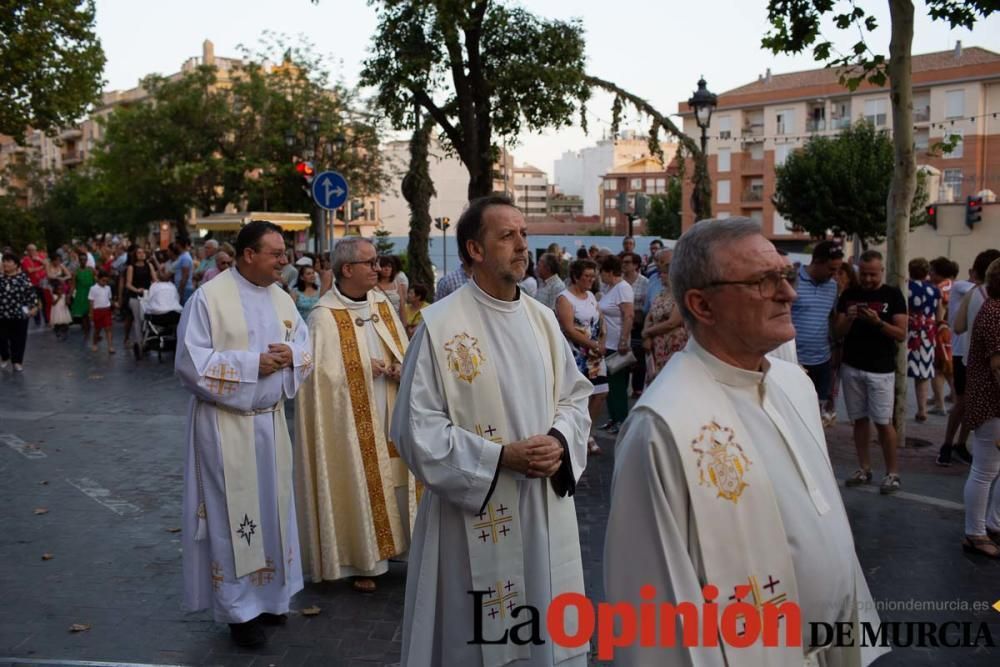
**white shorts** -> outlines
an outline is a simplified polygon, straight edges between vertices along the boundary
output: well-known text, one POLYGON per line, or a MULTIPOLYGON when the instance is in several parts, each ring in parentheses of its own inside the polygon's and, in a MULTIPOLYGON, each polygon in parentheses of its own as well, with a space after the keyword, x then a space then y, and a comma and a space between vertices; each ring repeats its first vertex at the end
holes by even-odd
POLYGON ((887 425, 893 423, 893 410, 895 394, 895 373, 873 373, 857 369, 842 363, 840 371, 843 395, 849 418, 852 422, 869 417, 877 425, 887 425))

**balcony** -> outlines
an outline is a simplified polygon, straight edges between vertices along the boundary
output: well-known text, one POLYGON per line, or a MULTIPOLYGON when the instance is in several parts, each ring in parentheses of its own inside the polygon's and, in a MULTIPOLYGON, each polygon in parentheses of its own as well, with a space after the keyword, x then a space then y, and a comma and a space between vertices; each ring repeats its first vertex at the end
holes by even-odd
POLYGON ((68 151, 62 154, 61 159, 64 166, 74 165, 80 163, 83 159, 83 155, 81 151, 68 151))
POLYGON ((748 174, 764 174, 764 159, 743 159, 741 162, 741 173, 748 174))
POLYGON ((840 130, 849 128, 851 125, 851 119, 848 117, 843 117, 839 118, 831 118, 831 130, 840 130))
POLYGON ((742 130, 742 138, 750 138, 763 137, 764 133, 764 123, 753 123, 745 125, 742 130))
POLYGON ((763 202, 763 188, 749 188, 744 190, 741 195, 741 205, 746 206, 762 206, 763 202))
POLYGON ((928 106, 918 108, 914 108, 913 115, 913 122, 918 123, 929 122, 930 116, 930 107, 928 106))
POLYGON ((827 123, 825 119, 808 119, 806 122, 806 132, 821 132, 826 131, 827 127, 827 123))

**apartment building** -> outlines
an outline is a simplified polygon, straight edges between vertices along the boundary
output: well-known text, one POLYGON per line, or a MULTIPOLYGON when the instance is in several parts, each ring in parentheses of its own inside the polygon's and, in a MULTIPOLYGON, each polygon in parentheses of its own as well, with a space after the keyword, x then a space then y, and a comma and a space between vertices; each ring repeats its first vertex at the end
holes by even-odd
MULTIPOLYGON (((805 240, 801 235, 793 233, 771 202, 775 181, 775 168, 813 136, 834 134, 863 118, 889 133, 893 131, 888 88, 862 84, 854 93, 839 84, 835 70, 816 69, 784 74, 771 74, 770 70, 755 81, 720 94, 708 131, 708 159, 713 188, 712 210, 715 217, 746 216, 759 220, 769 238, 793 246, 805 240)), ((912 56, 914 138, 917 166, 928 166, 940 171, 940 184, 930 197, 942 202, 963 201, 966 196, 985 189, 1000 190, 1000 54, 978 47, 963 48, 960 41, 953 50, 912 56), (944 154, 937 148, 948 136, 959 140, 954 151, 944 154)), ((685 132, 694 138, 701 135, 685 100, 678 105, 685 132)), ((690 206, 691 182, 684 183, 683 222, 685 229, 695 222, 690 206)))
POLYGON ((540 169, 531 165, 526 165, 513 168, 513 189, 515 205, 519 207, 526 218, 538 218, 545 217, 548 213, 548 194, 549 186, 547 174, 540 169))

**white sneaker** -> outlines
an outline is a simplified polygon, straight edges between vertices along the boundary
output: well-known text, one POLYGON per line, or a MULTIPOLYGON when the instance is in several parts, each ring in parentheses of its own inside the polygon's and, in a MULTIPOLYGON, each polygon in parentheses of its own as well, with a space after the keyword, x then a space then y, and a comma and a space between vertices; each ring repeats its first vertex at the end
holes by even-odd
POLYGON ((23 372, 23 365, 21 364, 15 364, 17 363, 13 364, 13 368, 14 372, 23 372))
POLYGON ((0 370, 6 370, 10 367, 10 362, 8 361, 0 361, 0 370))

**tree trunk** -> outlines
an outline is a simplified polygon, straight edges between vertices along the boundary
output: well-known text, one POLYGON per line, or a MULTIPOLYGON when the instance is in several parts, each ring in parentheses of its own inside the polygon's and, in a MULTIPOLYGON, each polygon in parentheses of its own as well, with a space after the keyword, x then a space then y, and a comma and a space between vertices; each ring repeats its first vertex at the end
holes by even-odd
POLYGON ((435 125, 433 118, 421 123, 418 110, 417 128, 413 133, 410 143, 410 161, 408 171, 402 181, 401 191, 411 210, 409 240, 407 249, 410 284, 424 284, 428 289, 432 301, 435 289, 434 276, 428 250, 431 219, 429 208, 431 199, 436 193, 429 173, 428 152, 431 132, 435 125))
MULTIPOLYGON (((916 170, 913 143, 912 116, 912 90, 911 51, 914 28, 914 9, 912 0, 890 0, 891 31, 888 70, 893 122, 893 138, 895 163, 887 205, 887 283, 900 288, 906 294, 907 277, 905 273, 911 205, 916 191, 916 170)), ((907 346, 904 341, 897 350, 894 421, 896 426, 900 445, 905 445, 905 426, 907 383, 907 346)))
POLYGON ((493 161, 491 155, 491 151, 487 148, 486 153, 473 156, 471 163, 466 165, 470 176, 468 191, 468 196, 470 201, 477 198, 487 196, 493 193, 493 161))

